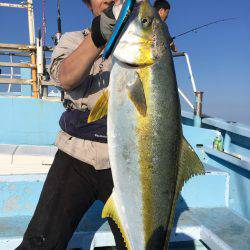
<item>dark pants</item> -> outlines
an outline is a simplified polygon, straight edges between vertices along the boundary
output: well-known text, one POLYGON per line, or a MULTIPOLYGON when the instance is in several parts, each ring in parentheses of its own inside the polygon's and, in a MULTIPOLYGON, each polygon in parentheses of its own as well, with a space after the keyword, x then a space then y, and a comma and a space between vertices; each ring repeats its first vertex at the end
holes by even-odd
MULTIPOLYGON (((112 191, 113 185, 112 177, 110 169, 97 171, 91 166, 74 158, 59 150, 58 150, 43 187, 37 207, 29 225, 24 235, 23 241, 17 250, 38 250, 42 249, 51 250, 62 250, 66 249, 67 245, 73 234, 78 224, 85 213, 96 200, 100 200, 105 203, 112 191)), ((108 220, 116 241, 117 249, 125 249, 122 237, 115 223, 111 220, 108 220)))

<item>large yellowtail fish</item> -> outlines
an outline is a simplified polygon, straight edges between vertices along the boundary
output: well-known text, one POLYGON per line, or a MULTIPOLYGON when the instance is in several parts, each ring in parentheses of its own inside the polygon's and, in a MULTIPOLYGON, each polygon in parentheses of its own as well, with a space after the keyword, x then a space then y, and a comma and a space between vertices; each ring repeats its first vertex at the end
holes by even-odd
POLYGON ((123 236, 126 245, 129 250, 155 250, 168 249, 168 244, 173 223, 174 213, 179 193, 185 181, 194 175, 205 173, 201 162, 183 136, 181 123, 180 106, 173 60, 167 41, 164 24, 147 0, 136 4, 126 27, 113 54, 113 61, 108 92, 104 92, 102 96, 98 101, 90 116, 89 121, 96 120, 106 113, 108 101, 108 141, 110 161, 114 183, 113 193, 105 205, 103 212, 103 217, 111 217, 117 224, 123 236))

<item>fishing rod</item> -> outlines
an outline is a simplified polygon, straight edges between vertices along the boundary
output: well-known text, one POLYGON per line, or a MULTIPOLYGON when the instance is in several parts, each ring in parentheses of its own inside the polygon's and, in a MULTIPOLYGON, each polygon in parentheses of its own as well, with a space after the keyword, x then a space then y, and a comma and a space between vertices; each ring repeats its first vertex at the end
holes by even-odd
POLYGON ((58 0, 57 3, 57 7, 58 17, 57 21, 58 27, 58 32, 61 36, 62 33, 61 24, 61 13, 60 0, 58 0))
POLYGON ((238 19, 238 17, 232 17, 234 18, 230 18, 222 19, 211 22, 208 23, 197 27, 191 29, 177 35, 171 38, 176 39, 178 37, 185 35, 192 32, 197 32, 197 30, 201 29, 208 26, 218 23, 226 21, 238 19))
POLYGON ((61 17, 61 11, 60 0, 57 0, 57 30, 56 34, 52 36, 52 39, 54 43, 54 45, 57 45, 62 35, 61 17))

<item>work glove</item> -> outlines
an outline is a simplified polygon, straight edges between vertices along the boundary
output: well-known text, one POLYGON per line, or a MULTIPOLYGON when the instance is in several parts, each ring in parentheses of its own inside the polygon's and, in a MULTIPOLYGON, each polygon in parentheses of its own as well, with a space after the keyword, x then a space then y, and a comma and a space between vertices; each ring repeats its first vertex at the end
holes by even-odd
POLYGON ((113 6, 115 5, 110 5, 105 11, 100 14, 102 15, 97 16, 93 19, 91 29, 91 33, 92 39, 94 43, 97 48, 104 46, 110 37, 113 31, 116 21, 115 17, 113 13, 113 6))

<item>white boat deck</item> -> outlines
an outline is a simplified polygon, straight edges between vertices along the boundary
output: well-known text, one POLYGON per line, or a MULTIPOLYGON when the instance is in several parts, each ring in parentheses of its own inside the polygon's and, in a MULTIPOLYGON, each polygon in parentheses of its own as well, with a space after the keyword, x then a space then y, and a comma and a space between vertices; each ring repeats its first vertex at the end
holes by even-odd
POLYGON ((54 145, 48 146, 24 145, 0 144, 0 175, 19 174, 26 174, 43 173, 47 173, 53 161, 57 149, 54 145))

